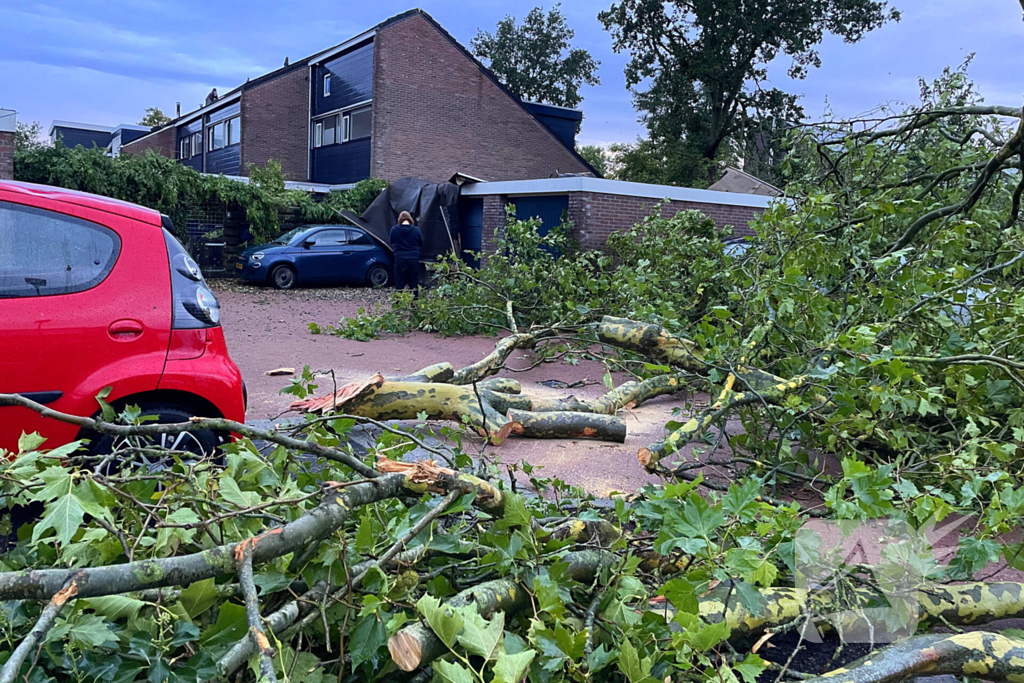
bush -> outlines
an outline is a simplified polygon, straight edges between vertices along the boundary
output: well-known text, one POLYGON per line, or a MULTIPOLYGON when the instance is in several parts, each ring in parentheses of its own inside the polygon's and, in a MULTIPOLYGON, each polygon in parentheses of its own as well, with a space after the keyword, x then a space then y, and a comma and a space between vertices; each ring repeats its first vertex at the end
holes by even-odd
POLYGON ((710 308, 726 300, 726 258, 722 238, 728 234, 699 212, 687 211, 662 219, 660 204, 639 224, 608 238, 610 253, 581 249, 572 237, 572 223, 566 223, 541 234, 539 220, 518 221, 510 208, 505 226, 497 233, 495 245, 480 269, 472 269, 454 254, 439 261, 434 275, 436 287, 417 299, 396 293, 387 313, 362 314, 357 321, 347 320, 327 331, 349 338, 364 340, 384 331, 402 333, 411 328, 448 335, 487 333, 511 329, 509 303, 518 327, 583 324, 608 313, 672 325, 701 319, 710 308))
POLYGON ((221 176, 205 175, 151 150, 139 155, 125 154, 113 159, 98 149, 72 148, 59 145, 17 151, 15 160, 16 180, 56 186, 124 200, 154 209, 171 217, 180 237, 184 237, 190 209, 204 202, 214 200, 239 206, 245 211, 254 239, 268 242, 280 233, 279 212, 288 207, 300 207, 306 219, 339 221, 337 214, 324 207, 348 208, 360 214, 387 183, 381 180, 367 179, 348 192, 333 193, 320 205, 304 190, 286 190, 284 175, 279 164, 271 159, 264 167, 248 164, 249 184, 221 176))

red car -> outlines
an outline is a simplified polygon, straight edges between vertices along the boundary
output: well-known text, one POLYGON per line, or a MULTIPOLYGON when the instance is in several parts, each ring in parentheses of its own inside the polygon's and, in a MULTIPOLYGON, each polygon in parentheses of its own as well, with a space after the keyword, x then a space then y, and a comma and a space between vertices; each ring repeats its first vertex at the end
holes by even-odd
MULTIPOLYGON (((155 211, 118 200, 46 186, 0 181, 0 393, 19 393, 60 412, 83 416, 100 414, 96 396, 108 386, 112 390, 105 399, 118 411, 131 404, 162 422, 182 422, 193 416, 222 417, 243 422, 246 409, 241 373, 229 357, 219 319, 219 303, 207 287, 200 270, 172 234, 170 220, 155 211)), ((36 432, 47 438, 46 447, 52 448, 79 438, 91 438, 90 450, 97 454, 111 451, 112 438, 82 433, 78 427, 41 416, 25 407, 0 406, 0 448, 16 452, 20 434, 36 432)), ((166 446, 196 452, 211 452, 228 434, 200 432, 167 435, 159 439, 166 446)))

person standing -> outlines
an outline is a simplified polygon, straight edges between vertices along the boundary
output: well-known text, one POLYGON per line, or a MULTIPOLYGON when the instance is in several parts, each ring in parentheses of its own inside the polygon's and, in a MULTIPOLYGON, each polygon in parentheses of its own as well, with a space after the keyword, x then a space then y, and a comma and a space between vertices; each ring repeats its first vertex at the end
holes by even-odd
POLYGON ((419 285, 420 256, 423 243, 422 234, 408 211, 402 211, 398 218, 398 224, 392 227, 390 233, 390 243, 394 253, 395 265, 395 288, 399 290, 408 288, 415 292, 419 285))

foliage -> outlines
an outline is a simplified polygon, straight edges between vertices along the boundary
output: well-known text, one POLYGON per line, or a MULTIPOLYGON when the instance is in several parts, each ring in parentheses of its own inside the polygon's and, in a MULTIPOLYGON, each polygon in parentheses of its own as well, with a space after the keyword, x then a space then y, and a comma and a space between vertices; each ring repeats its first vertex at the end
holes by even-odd
POLYGON ((600 177, 611 178, 611 160, 606 149, 598 145, 584 145, 577 149, 578 153, 597 171, 600 177))
POLYGON ((316 330, 365 341, 382 332, 404 333, 413 328, 445 335, 483 333, 509 328, 508 305, 512 304, 518 326, 570 326, 585 323, 606 314, 623 315, 641 320, 676 321, 699 320, 711 306, 723 301, 728 260, 721 240, 727 233, 716 228, 714 222, 696 211, 686 211, 662 218, 660 205, 655 205, 647 219, 608 238, 608 253, 580 250, 573 239, 571 222, 543 231, 539 220, 519 221, 510 208, 505 226, 497 233, 493 249, 486 254, 482 268, 472 269, 460 257, 448 256, 436 265, 434 287, 416 299, 405 293, 394 293, 390 307, 342 320, 339 326, 316 330))
POLYGON ((42 126, 37 120, 30 123, 26 122, 18 122, 16 126, 15 135, 15 153, 27 151, 44 147, 45 144, 42 138, 42 126))
POLYGON ((546 13, 539 7, 532 9, 527 15, 522 25, 517 25, 515 18, 509 15, 499 22, 494 33, 480 30, 470 43, 473 51, 512 92, 523 99, 574 108, 583 101, 579 91, 581 85, 596 85, 600 83, 596 73, 599 64, 586 49, 570 47, 575 33, 569 26, 558 4, 546 13))
POLYGON ((315 201, 311 196, 307 196, 300 204, 305 219, 311 222, 333 223, 343 221, 339 213, 342 210, 347 210, 359 216, 365 212, 369 206, 388 185, 387 181, 375 178, 370 178, 358 182, 352 189, 342 192, 332 192, 320 201, 315 201))
MULTIPOLYGON (((284 175, 279 164, 273 160, 263 167, 250 164, 248 168, 250 182, 244 183, 221 176, 205 175, 148 149, 144 154, 124 154, 113 159, 97 149, 71 148, 59 144, 55 146, 23 150, 16 153, 15 173, 18 180, 62 187, 120 199, 151 208, 170 216, 180 237, 184 237, 190 212, 206 201, 217 201, 240 207, 244 211, 255 241, 269 241, 279 234, 279 211, 297 205, 310 220, 339 220, 335 213, 319 208, 309 193, 299 190, 286 190, 284 175)), ((371 179, 359 183, 349 192, 330 194, 327 205, 364 210, 384 181, 371 179)))
POLYGON ((161 109, 156 107, 148 107, 145 111, 144 117, 140 120, 138 125, 154 128, 168 123, 173 119, 163 113, 161 109))
MULTIPOLYGON (((770 617, 782 603, 768 588, 789 589, 799 580, 797 564, 820 551, 798 537, 810 513, 837 521, 896 520, 927 537, 944 518, 965 520, 944 564, 929 556, 901 558, 936 584, 991 577, 994 561, 1024 570, 1016 533, 1024 507, 1024 476, 1018 462, 1024 435, 1024 294, 1024 237, 1020 209, 1024 128, 1018 108, 982 105, 962 71, 947 70, 935 83, 922 83, 922 104, 857 122, 837 121, 793 132, 786 164, 788 202, 777 202, 756 224, 749 250, 730 257, 714 224, 692 211, 662 218, 658 209, 638 225, 609 239, 609 255, 578 250, 569 227, 509 219, 483 269, 473 272, 451 259, 440 264, 437 290, 414 301, 406 294, 393 302, 390 321, 448 333, 540 324, 568 360, 583 353, 647 375, 685 369, 695 388, 724 398, 752 391, 755 399, 722 411, 686 449, 667 454, 669 482, 602 504, 524 464, 505 470, 468 455, 469 433, 445 427, 454 467, 486 476, 506 494, 501 512, 486 512, 475 494, 447 497, 449 509, 430 495, 387 498, 353 509, 343 524, 310 550, 260 563, 256 578, 264 617, 321 580, 344 590, 355 568, 382 556, 420 519, 430 524, 401 547, 430 550, 396 566, 370 568, 354 590, 313 615, 302 634, 276 637, 273 666, 291 681, 364 680, 395 673, 384 643, 402 628, 429 629, 443 643, 444 657, 433 662, 434 679, 454 683, 558 682, 755 681, 767 666, 738 630, 756 619, 715 619, 715 609, 770 617), (604 312, 660 322, 689 340, 689 345, 660 335, 646 356, 602 348, 591 319, 604 312), (727 484, 697 472, 698 458, 719 457, 727 448, 733 455, 715 465, 750 467, 727 484), (483 610, 493 580, 523 609, 483 610), (650 362, 660 350, 684 349, 673 370, 650 362), (584 541, 580 530, 604 522, 613 532, 584 541), (776 395, 752 386, 765 376, 784 385, 776 395), (521 495, 505 483, 526 478, 537 495, 521 495), (777 498, 795 491, 812 500, 810 509, 777 498), (472 600, 451 599, 468 589, 472 600)), ((205 550, 258 535, 258 544, 357 479, 341 460, 240 440, 218 460, 181 461, 164 471, 99 473, 70 446, 45 453, 39 437, 26 435, 13 459, 0 452, 0 493, 7 505, 41 503, 42 513, 19 530, 17 547, 3 556, 2 586, 39 577, 21 570, 122 564, 130 558, 151 560, 138 571, 150 577, 164 559, 205 550)), ((220 578, 195 582, 179 595, 144 593, 79 599, 59 616, 34 662, 21 669, 26 679, 157 681, 212 677, 229 646, 247 636, 244 612, 228 566, 220 578)), ((8 651, 29 633, 41 607, 36 600, 6 601, 0 611, 0 641, 8 651)), ((311 419, 288 429, 321 448, 348 448, 352 419, 311 419)), ((1024 605, 1004 583, 994 604, 958 603, 943 617, 997 618, 1024 605)), ((845 598, 876 580, 860 565, 836 579, 831 609, 865 610, 845 598)), ((399 433, 383 432, 369 454, 399 458, 418 446, 399 433)), ((774 624, 772 632, 789 630, 818 615, 811 608, 774 624)), ((307 369, 286 391, 304 397, 319 380, 307 369)), ((354 334, 372 337, 374 322, 363 314, 349 325, 354 334)), ((908 547, 896 538, 884 550, 899 557, 908 547)), ((242 679, 257 679, 257 657, 242 679)), ((121 419, 139 420, 129 407, 121 419)))
POLYGON ((658 157, 674 159, 666 173, 670 183, 688 186, 700 180, 714 181, 708 167, 724 157, 735 166, 733 144, 743 145, 749 130, 769 130, 763 121, 798 121, 804 116, 796 97, 780 90, 761 87, 767 78, 767 66, 782 55, 792 59, 789 74, 801 79, 809 68, 821 65, 817 47, 828 33, 852 44, 886 21, 900 18, 896 11, 887 11, 885 2, 870 0, 839 2, 832 0, 740 1, 691 3, 654 0, 625 0, 600 13, 599 18, 612 35, 616 52, 629 51, 631 59, 624 73, 658 157), (698 158, 705 163, 691 165, 698 158))

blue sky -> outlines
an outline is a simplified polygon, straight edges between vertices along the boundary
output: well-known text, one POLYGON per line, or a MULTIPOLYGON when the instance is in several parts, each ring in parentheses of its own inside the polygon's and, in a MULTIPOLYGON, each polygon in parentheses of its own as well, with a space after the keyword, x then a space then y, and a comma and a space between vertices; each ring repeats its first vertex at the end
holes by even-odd
MULTIPOLYGON (((281 65, 286 55, 295 60, 342 41, 395 13, 411 8, 413 0, 379 0, 368 2, 321 0, 82 0, 43 3, 0 1, 0 107, 17 109, 21 121, 39 120, 47 128, 52 118, 105 124, 136 123, 148 105, 172 112, 178 100, 186 112, 199 104, 212 86, 224 91, 281 65)), ((856 115, 882 102, 915 101, 918 77, 936 77, 946 65, 957 65, 971 52, 977 53, 971 73, 988 102, 1012 105, 1024 104, 1024 27, 1019 0, 895 0, 904 21, 883 27, 853 46, 829 39, 821 48, 824 65, 803 81, 793 83, 785 76, 786 62, 775 65, 771 72, 774 85, 802 94, 809 115, 821 114, 827 101, 834 113, 856 115)), ((601 86, 584 88, 586 118, 579 141, 602 144, 634 140, 642 132, 621 75, 628 57, 611 52, 611 39, 595 17, 606 4, 577 0, 563 0, 562 7, 577 33, 576 42, 600 60, 601 86)), ((421 0, 421 5, 465 45, 480 28, 491 29, 506 13, 520 17, 538 2, 421 0)))

